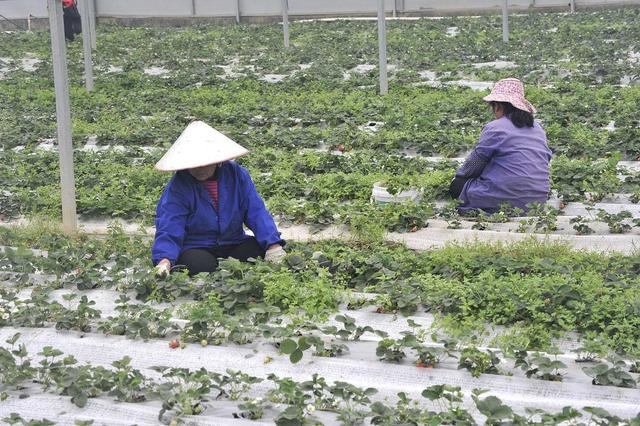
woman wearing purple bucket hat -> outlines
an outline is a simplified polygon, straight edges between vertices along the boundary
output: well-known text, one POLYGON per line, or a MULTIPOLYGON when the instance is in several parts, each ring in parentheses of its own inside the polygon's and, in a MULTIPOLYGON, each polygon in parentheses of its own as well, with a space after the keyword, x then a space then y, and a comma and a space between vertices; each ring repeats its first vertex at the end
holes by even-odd
POLYGON ((524 95, 524 87, 520 79, 508 78, 497 82, 489 95, 483 98, 492 108, 495 118, 483 128, 479 141, 457 172, 450 186, 450 196, 461 199, 462 205, 458 208, 462 213, 480 210, 489 213, 497 213, 503 204, 526 210, 529 203, 545 203, 549 192, 549 165, 552 154, 547 144, 546 134, 540 125, 534 121, 533 114, 537 111, 524 95))

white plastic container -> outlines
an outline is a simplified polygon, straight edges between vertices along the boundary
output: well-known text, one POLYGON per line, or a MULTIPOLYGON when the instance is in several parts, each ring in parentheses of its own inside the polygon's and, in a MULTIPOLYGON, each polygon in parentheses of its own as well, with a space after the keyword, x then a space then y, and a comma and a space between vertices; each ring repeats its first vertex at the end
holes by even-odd
POLYGON ((414 189, 409 189, 401 192, 395 195, 391 195, 387 190, 385 186, 380 182, 375 182, 372 191, 372 200, 376 202, 385 203, 402 203, 410 201, 418 202, 421 198, 421 194, 418 190, 414 189))

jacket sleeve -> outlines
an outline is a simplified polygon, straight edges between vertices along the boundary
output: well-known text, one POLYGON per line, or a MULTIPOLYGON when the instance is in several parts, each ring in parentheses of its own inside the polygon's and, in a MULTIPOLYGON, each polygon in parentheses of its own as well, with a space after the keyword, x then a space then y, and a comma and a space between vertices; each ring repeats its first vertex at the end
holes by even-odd
POLYGON ((242 190, 245 197, 247 207, 245 211, 244 223, 252 230, 258 243, 263 250, 266 250, 270 245, 279 243, 284 246, 285 242, 281 237, 273 218, 267 209, 262 199, 258 193, 253 182, 246 169, 239 167, 240 171, 242 190))
POLYGON ((173 266, 176 262, 182 249, 185 232, 186 221, 189 214, 189 206, 185 194, 180 191, 174 176, 163 192, 157 207, 155 224, 156 228, 154 243, 152 249, 152 261, 155 266, 161 259, 168 258, 173 266))
POLYGON ((484 169, 488 162, 488 161, 483 158, 474 150, 470 154, 467 158, 464 163, 457 171, 455 175, 457 177, 467 178, 467 179, 479 177, 484 169))
POLYGON ((478 144, 476 145, 463 164, 456 172, 455 176, 465 178, 475 178, 480 176, 485 167, 498 150, 501 139, 494 127, 494 123, 489 123, 482 130, 478 144))

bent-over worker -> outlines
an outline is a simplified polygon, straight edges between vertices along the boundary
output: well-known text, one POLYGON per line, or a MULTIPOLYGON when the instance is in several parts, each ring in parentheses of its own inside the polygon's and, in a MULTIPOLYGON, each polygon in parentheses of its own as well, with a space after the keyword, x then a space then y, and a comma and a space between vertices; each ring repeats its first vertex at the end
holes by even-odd
POLYGON ((247 154, 247 150, 226 136, 201 121, 194 121, 189 125, 156 165, 157 170, 175 172, 165 188, 157 206, 155 239, 152 248, 152 260, 158 275, 167 275, 173 266, 181 265, 187 268, 190 275, 215 271, 218 265, 217 259, 230 257, 245 261, 250 258, 264 257, 266 261, 279 262, 286 254, 283 248, 285 243, 263 201, 257 192, 247 170, 231 160, 247 154), (254 236, 246 235, 243 224, 253 231, 254 236))
POLYGON ((489 95, 483 98, 492 108, 495 118, 483 128, 479 141, 462 166, 458 169, 450 186, 450 195, 454 198, 459 198, 463 203, 458 209, 463 213, 476 210, 481 210, 487 213, 497 213, 503 204, 526 211, 528 203, 545 203, 550 189, 549 176, 549 165, 552 154, 547 144, 546 135, 540 124, 535 121, 533 115, 536 111, 532 104, 525 98, 523 83, 516 78, 507 78, 497 82, 489 95))

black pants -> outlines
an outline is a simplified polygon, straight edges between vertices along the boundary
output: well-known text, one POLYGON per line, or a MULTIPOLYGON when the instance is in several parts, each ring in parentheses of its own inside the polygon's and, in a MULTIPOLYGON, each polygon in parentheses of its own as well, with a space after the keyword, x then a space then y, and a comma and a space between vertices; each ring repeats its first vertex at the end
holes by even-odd
POLYGON ((459 177, 455 177, 452 181, 449 188, 449 193, 451 197, 455 199, 459 197, 464 187, 464 186, 468 179, 467 178, 459 177))
POLYGON ((180 255, 175 266, 183 266, 188 270, 190 276, 200 273, 207 272, 205 273, 213 272, 218 268, 218 258, 226 258, 231 257, 241 261, 245 261, 250 258, 264 257, 265 251, 261 249, 255 238, 251 237, 240 244, 214 248, 197 248, 184 250, 180 255))
POLYGON ((76 5, 75 4, 67 8, 63 8, 63 20, 64 24, 65 38, 69 41, 73 41, 76 34, 80 34, 82 30, 81 21, 81 17, 76 5))

